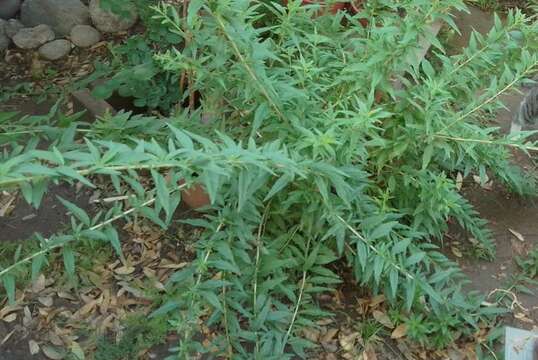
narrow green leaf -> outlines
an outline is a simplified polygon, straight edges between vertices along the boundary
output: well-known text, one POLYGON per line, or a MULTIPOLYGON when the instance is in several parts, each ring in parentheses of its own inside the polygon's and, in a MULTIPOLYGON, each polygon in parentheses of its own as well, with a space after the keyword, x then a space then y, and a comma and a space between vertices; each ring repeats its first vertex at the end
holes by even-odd
POLYGON ((2 278, 3 285, 5 289, 10 304, 16 303, 15 302, 16 298, 15 297, 15 278, 13 275, 9 274, 5 274, 2 278))
POLYGON ((58 200, 71 212, 71 214, 81 221, 84 225, 89 226, 90 226, 90 219, 89 217, 84 210, 80 208, 71 202, 62 198, 63 197, 57 196, 58 200))
POLYGON ((35 281, 40 273, 43 265, 45 261, 45 255, 43 254, 39 254, 41 255, 38 255, 32 259, 31 270, 31 281, 35 281))
POLYGON ((157 197, 157 201, 162 207, 164 209, 167 216, 170 216, 171 214, 170 193, 166 185, 166 182, 163 176, 155 170, 151 170, 151 173, 156 186, 157 197))
POLYGON ((103 231, 105 234, 108 240, 118 256, 123 259, 123 254, 121 245, 118 234, 115 228, 111 226, 109 226, 103 231))
POLYGON ((287 174, 286 174, 282 176, 275 182, 270 190, 264 199, 264 202, 268 200, 274 196, 278 193, 285 187, 289 184, 292 179, 292 177, 287 174))
POLYGON ((386 236, 390 234, 390 233, 394 227, 394 226, 398 224, 399 223, 394 221, 392 222, 385 223, 375 228, 375 229, 370 235, 368 238, 370 240, 375 240, 386 236))
POLYGON ((390 284, 391 293, 393 298, 395 298, 397 293, 398 286, 399 274, 397 270, 393 268, 390 272, 389 278, 390 284))
POLYGON ((152 318, 168 314, 170 312, 175 310, 179 308, 179 303, 175 301, 169 301, 154 311, 149 315, 149 318, 152 318))
POLYGON ((207 301, 208 303, 218 310, 223 311, 223 308, 221 302, 216 294, 212 292, 208 291, 200 291, 199 294, 203 300, 207 301))
POLYGON ((74 277, 75 273, 75 254, 71 247, 67 246, 66 245, 63 249, 63 257, 65 270, 69 277, 74 277))
POLYGON ((427 168, 430 162, 433 155, 434 148, 433 144, 428 144, 425 149, 423 154, 422 163, 422 168, 423 170, 427 168))

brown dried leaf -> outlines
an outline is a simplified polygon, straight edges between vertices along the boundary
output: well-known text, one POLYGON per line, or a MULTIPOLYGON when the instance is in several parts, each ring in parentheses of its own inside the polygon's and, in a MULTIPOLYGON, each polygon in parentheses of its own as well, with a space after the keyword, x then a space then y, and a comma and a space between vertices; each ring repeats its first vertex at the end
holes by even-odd
POLYGON ((29 340, 28 344, 29 346, 29 350, 31 355, 35 355, 35 354, 39 353, 40 349, 40 348, 37 342, 33 340, 29 340))
POLYGON ((42 274, 40 274, 36 280, 32 283, 32 292, 34 293, 38 293, 44 290, 46 286, 46 279, 44 275, 42 274))
POLYGON ((386 313, 376 310, 374 310, 372 314, 375 320, 377 321, 384 326, 392 329, 394 326, 392 322, 386 313))
POLYGON ((508 231, 513 235, 519 240, 524 243, 525 239, 522 234, 512 229, 508 228, 508 231))
POLYGON ((323 343, 327 343, 331 341, 337 334, 339 330, 340 329, 334 328, 330 329, 328 329, 326 333, 322 336, 321 341, 323 343))
POLYGON ((359 334, 357 332, 347 335, 343 335, 342 333, 339 338, 339 342, 343 350, 347 352, 351 352, 354 348, 356 339, 359 337, 359 334))
POLYGON ((132 274, 135 270, 135 268, 131 266, 123 266, 121 267, 117 268, 113 271, 117 274, 120 275, 127 275, 132 274))
POLYGON ((461 173, 459 172, 457 173, 456 182, 456 186, 457 190, 461 190, 463 183, 463 177, 461 173))
POLYGON ((362 355, 363 356, 363 360, 377 360, 377 356, 373 347, 371 344, 367 344, 365 349, 362 355))
POLYGON ((58 332, 58 330, 57 328, 53 330, 55 331, 49 331, 47 335, 48 335, 48 339, 52 344, 60 347, 64 345, 64 342, 60 336, 58 332))
POLYGON ((77 299, 74 296, 67 292, 63 291, 58 291, 57 294, 57 296, 63 299, 74 301, 77 299))
POLYGON ((17 313, 12 313, 6 316, 2 319, 5 322, 10 323, 16 320, 17 318, 17 313))
POLYGON ((379 295, 374 297, 370 300, 369 306, 373 308, 377 307, 380 304, 384 302, 385 302, 385 296, 383 295, 379 295))
POLYGON ((159 265, 158 267, 160 268, 171 269, 180 269, 190 264, 188 262, 176 263, 172 263, 168 260, 167 259, 163 259, 159 265))
POLYGON ((461 258, 463 257, 463 255, 459 248, 453 246, 452 248, 451 246, 451 251, 456 257, 461 258))
POLYGON ((43 305, 47 307, 51 307, 53 305, 53 301, 52 297, 48 296, 41 296, 43 297, 38 297, 38 301, 43 305))
POLYGON ((3 192, 3 193, 5 197, 6 198, 0 199, 0 217, 3 217, 7 215, 13 210, 14 206, 12 206, 12 205, 16 198, 16 194, 10 194, 6 192, 3 192))
POLYGON ((95 307, 97 303, 96 299, 86 304, 75 313, 75 315, 79 317, 83 317, 91 312, 95 307))
POLYGON ((27 327, 31 324, 32 320, 32 316, 29 308, 27 307, 29 306, 25 306, 23 312, 24 312, 23 323, 24 326, 27 327))
POLYGON ((305 328, 304 330, 303 328, 303 333, 306 339, 310 340, 312 342, 317 343, 319 339, 320 335, 320 332, 314 329, 305 328))
POLYGON ((395 328, 391 335, 391 338, 394 339, 399 339, 405 336, 407 332, 407 325, 405 324, 401 324, 395 328))
POLYGON ((7 305, 0 310, 0 319, 2 319, 7 315, 11 313, 22 309, 22 307, 18 305, 10 306, 12 305, 7 305))

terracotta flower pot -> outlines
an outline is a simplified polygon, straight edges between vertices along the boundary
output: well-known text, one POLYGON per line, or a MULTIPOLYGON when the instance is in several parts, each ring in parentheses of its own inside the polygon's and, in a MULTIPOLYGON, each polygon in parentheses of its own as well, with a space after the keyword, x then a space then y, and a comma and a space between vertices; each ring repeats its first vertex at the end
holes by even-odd
MULTIPOLYGON (((187 189, 181 190, 181 195, 182 201, 184 201, 190 208, 195 209, 210 205, 210 200, 209 196, 205 190, 202 184, 195 184, 187 189)), ((185 184, 185 180, 180 180, 179 185, 185 184)))
MULTIPOLYGON (((335 14, 339 11, 349 11, 355 14, 361 11, 363 7, 364 0, 353 0, 350 2, 337 2, 332 5, 329 10, 333 14, 335 14)), ((317 3, 323 6, 325 2, 322 0, 302 0, 302 5, 315 4, 317 3)), ((359 21, 363 27, 367 27, 369 23, 367 19, 360 19, 359 21)), ((283 5, 287 5, 289 0, 282 0, 283 5)))
MULTIPOLYGON (((336 14, 339 10, 340 11, 346 10, 347 4, 348 3, 342 2, 337 2, 331 6, 330 11, 332 14, 336 14)), ((325 5, 323 0, 302 0, 302 4, 305 5, 320 3, 321 5, 325 5)), ((283 3, 286 7, 288 3, 288 0, 282 0, 283 3)))

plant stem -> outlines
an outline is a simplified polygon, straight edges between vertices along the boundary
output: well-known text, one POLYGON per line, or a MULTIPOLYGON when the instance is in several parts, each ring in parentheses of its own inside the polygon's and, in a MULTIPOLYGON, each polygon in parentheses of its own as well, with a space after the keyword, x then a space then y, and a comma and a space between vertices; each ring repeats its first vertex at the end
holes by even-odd
MULTIPOLYGON (((156 201, 156 198, 152 198, 138 206, 127 210, 118 215, 115 216, 92 227, 86 230, 95 231, 120 219, 141 208, 148 206, 152 204, 156 201)), ((41 255, 45 254, 50 251, 63 246, 65 244, 58 244, 48 247, 26 257, 20 260, 14 264, 0 271, 0 278, 4 275, 8 273, 20 265, 28 262, 41 255)), ((178 190, 185 186, 185 184, 183 184, 173 191, 178 190)), ((45 242, 46 242, 50 239, 46 239, 45 242)))
POLYGON ((535 63, 528 67, 525 71, 520 74, 520 76, 516 76, 512 81, 499 91, 476 107, 461 115, 453 121, 445 126, 438 132, 433 135, 438 135, 443 133, 443 132, 464 119, 473 114, 482 108, 496 99, 510 89, 527 74, 531 72, 533 68, 537 66, 538 62, 535 63))
MULTIPOLYGON (((257 296, 258 280, 258 276, 260 256, 261 242, 260 242, 262 234, 264 230, 268 212, 271 203, 270 201, 266 208, 260 224, 258 228, 257 236, 256 241, 256 254, 254 275, 253 284, 253 317, 256 318, 257 314, 256 307, 257 309, 257 296)), ((255 332, 256 338, 255 351, 256 357, 259 352, 259 344, 258 331, 255 332)))
POLYGON ((501 142, 497 141, 480 139, 474 139, 468 138, 456 137, 445 135, 434 135, 434 137, 442 139, 465 142, 470 142, 483 144, 496 145, 501 145, 521 149, 532 151, 538 151, 538 147, 534 146, 522 145, 511 143, 501 141, 501 142))
POLYGON ((263 96, 264 96, 276 113, 281 120, 289 123, 287 119, 279 108, 263 85, 261 83, 252 68, 248 65, 246 60, 240 51, 237 45, 228 33, 225 25, 221 17, 217 14, 210 13, 216 20, 228 41, 229 41, 236 55, 247 72, 257 85, 263 96))

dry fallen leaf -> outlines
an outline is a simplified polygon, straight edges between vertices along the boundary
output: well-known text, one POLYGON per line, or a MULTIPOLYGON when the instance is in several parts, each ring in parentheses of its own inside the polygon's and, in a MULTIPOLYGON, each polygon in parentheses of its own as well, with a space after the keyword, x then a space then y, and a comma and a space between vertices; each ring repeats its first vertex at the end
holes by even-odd
POLYGON ((459 172, 457 173, 456 182, 456 186, 457 190, 461 190, 463 183, 463 177, 461 173, 459 172))
POLYGON ((375 320, 386 327, 392 329, 394 326, 392 322, 386 313, 382 312, 378 310, 374 310, 372 314, 375 320))
POLYGON ((32 321, 32 317, 31 312, 28 306, 25 306, 23 311, 24 315, 23 320, 23 325, 26 327, 28 327, 32 321))
POLYGON ((307 328, 303 329, 303 333, 306 339, 310 340, 311 342, 316 343, 318 342, 320 336, 320 332, 314 329, 310 329, 307 328))
POLYGON ((459 248, 455 247, 451 247, 451 250, 454 255, 459 258, 462 258, 463 256, 459 248))
POLYGON ((40 348, 37 342, 33 340, 29 340, 28 344, 29 346, 29 350, 31 354, 31 355, 35 355, 35 354, 39 353, 40 349, 40 348))
POLYGON ((17 313, 12 313, 6 316, 2 319, 3 321, 9 323, 15 321, 17 318, 17 313))
POLYGON ((121 267, 117 268, 113 271, 117 274, 120 275, 127 275, 132 274, 135 270, 135 268, 131 266, 123 266, 121 267))
POLYGON ((86 304, 75 313, 75 315, 78 315, 79 317, 83 317, 92 311, 95 307, 97 303, 95 300, 92 301, 86 304))
POLYGON ((339 330, 340 329, 334 328, 327 330, 327 332, 322 336, 321 341, 322 343, 326 343, 332 341, 332 340, 337 334, 339 330))
POLYGON ((53 301, 52 297, 48 296, 42 296, 44 297, 39 297, 38 300, 41 304, 47 307, 51 307, 53 305, 53 301))
POLYGON ((508 228, 508 231, 514 235, 517 239, 523 242, 525 241, 525 240, 522 234, 512 229, 508 228))
MULTIPOLYGON (((478 184, 482 186, 482 182, 480 176, 474 175, 473 176, 473 180, 474 180, 476 184, 478 184)), ((486 174, 484 180, 483 184, 486 186, 489 181, 489 178, 486 174)))
POLYGON ((15 194, 11 194, 7 193, 9 195, 5 195, 7 199, 0 199, 0 217, 3 217, 9 214, 14 207, 15 206, 11 206, 16 198, 15 194))
POLYGON ((38 293, 44 290, 46 286, 46 279, 44 275, 42 274, 38 276, 38 277, 32 284, 32 292, 34 293, 38 293))
POLYGON ((63 299, 74 301, 77 299, 72 295, 64 291, 58 291, 57 296, 63 299))
POLYGON ((0 320, 4 318, 7 315, 11 313, 22 309, 22 307, 18 305, 14 305, 14 306, 7 305, 0 310, 0 320))
POLYGON ((399 339, 405 336, 407 332, 407 325, 405 324, 401 324, 395 328, 391 335, 391 338, 394 339, 399 339))
POLYGON ((377 356, 373 347, 371 344, 368 344, 365 349, 362 355, 363 359, 364 360, 377 360, 377 356))
POLYGON ((370 300, 369 306, 373 308, 377 307, 377 306, 385 301, 385 296, 383 295, 379 295, 374 297, 370 300))
POLYGON ((176 264, 177 263, 170 263, 170 261, 165 259, 163 260, 162 260, 158 267, 160 268, 171 269, 179 269, 183 268, 189 264, 188 262, 184 262, 176 264))
POLYGON ((355 345, 355 341, 359 336, 360 335, 356 332, 348 335, 341 335, 339 338, 339 342, 341 346, 344 351, 349 352, 353 350, 355 345))

